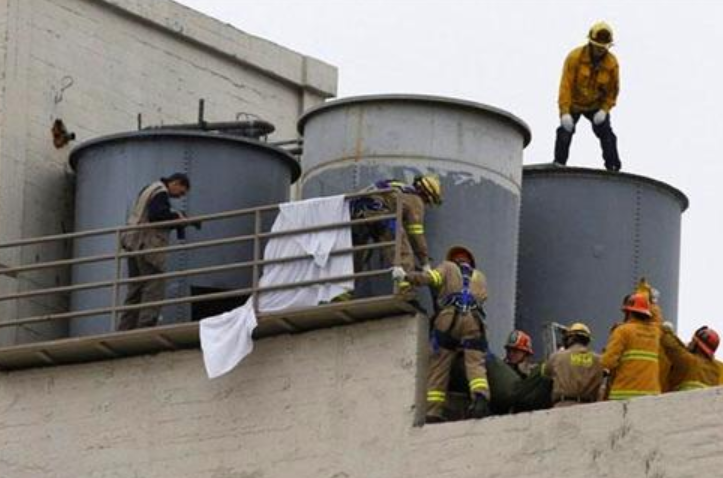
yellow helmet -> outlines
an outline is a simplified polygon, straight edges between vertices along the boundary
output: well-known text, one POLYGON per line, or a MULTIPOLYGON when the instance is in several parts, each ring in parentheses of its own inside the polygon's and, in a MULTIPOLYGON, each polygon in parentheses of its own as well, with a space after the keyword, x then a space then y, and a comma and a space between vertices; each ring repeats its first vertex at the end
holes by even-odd
POLYGON ((591 332, 588 326, 583 323, 574 323, 568 327, 565 332, 565 336, 571 336, 575 335, 587 338, 587 339, 591 339, 591 332))
POLYGON ((430 175, 416 176, 413 184, 415 188, 423 197, 427 202, 433 205, 440 205, 442 202, 442 190, 440 181, 437 176, 430 175))
POLYGON ((601 21, 594 24, 590 29, 588 36, 589 42, 594 45, 605 48, 610 48, 613 44, 613 29, 605 22, 601 21))

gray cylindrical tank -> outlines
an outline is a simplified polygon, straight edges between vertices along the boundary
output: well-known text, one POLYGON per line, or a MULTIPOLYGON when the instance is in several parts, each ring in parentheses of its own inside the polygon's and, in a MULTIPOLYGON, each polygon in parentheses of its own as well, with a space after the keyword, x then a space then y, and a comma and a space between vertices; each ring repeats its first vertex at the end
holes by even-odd
POLYGON ((509 113, 486 105, 454 99, 419 95, 381 95, 348 98, 330 102, 307 111, 299 121, 299 129, 304 138, 302 193, 306 198, 360 190, 380 179, 394 178, 411 182, 415 175, 431 173, 439 175, 444 189, 444 204, 438 208, 429 208, 425 227, 432 257, 437 261, 443 259, 448 246, 463 243, 472 249, 488 278, 490 296, 487 306, 490 341, 496 350, 500 350, 503 338, 513 328, 515 296, 518 226, 523 148, 530 142, 530 131, 524 122, 509 113))
POLYGON ((575 321, 585 322, 591 327, 597 351, 603 347, 612 324, 622 319, 620 308, 623 297, 631 292, 640 277, 646 277, 661 293, 661 304, 666 319, 675 323, 677 319, 681 216, 688 206, 688 200, 682 192, 662 182, 636 175, 580 168, 553 168, 545 166, 531 166, 524 169, 521 221, 517 323, 520 328, 532 334, 537 351, 543 351, 542 331, 544 323, 553 321, 565 324, 575 321))
MULTIPOLYGON (((254 141, 222 134, 173 130, 151 130, 107 136, 83 143, 73 150, 70 157, 71 164, 76 171, 76 231, 122 225, 140 190, 150 183, 174 172, 185 172, 191 180, 191 190, 185 198, 173 201, 175 208, 194 216, 288 201, 291 183, 301 174, 298 162, 283 150, 254 141)), ((177 270, 251 260, 253 256, 252 242, 243 244, 203 249, 169 255, 168 270, 177 270)), ((238 271, 194 277, 168 282, 167 297, 246 287, 251 285, 251 271, 238 271)), ((187 228, 188 242, 253 233, 254 222, 252 216, 204 223, 201 231, 187 228)), ((73 284, 111 279, 114 272, 113 262, 76 266, 73 271, 73 284)), ((110 289, 76 292, 71 299, 72 311, 109 306, 111 297, 110 289)), ((110 316, 74 319, 71 323, 71 336, 108 332, 111 328, 110 316)), ((75 240, 74 257, 104 254, 113 250, 114 237, 75 240)), ((163 310, 163 323, 188 320, 192 313, 195 318, 214 309, 201 310, 197 304, 192 310, 189 306, 168 307, 163 310)), ((265 217, 266 224, 274 218, 265 217)))

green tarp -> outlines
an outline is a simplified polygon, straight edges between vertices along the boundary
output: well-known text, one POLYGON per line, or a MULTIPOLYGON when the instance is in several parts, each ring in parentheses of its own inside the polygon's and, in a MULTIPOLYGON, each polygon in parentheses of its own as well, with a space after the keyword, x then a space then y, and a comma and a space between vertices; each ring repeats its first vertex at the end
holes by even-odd
POLYGON ((548 378, 541 375, 541 367, 534 367, 529 377, 523 379, 509 366, 502 360, 491 354, 487 358, 487 371, 491 397, 491 407, 496 414, 503 414, 512 412, 529 411, 550 408, 551 404, 552 381, 548 378))

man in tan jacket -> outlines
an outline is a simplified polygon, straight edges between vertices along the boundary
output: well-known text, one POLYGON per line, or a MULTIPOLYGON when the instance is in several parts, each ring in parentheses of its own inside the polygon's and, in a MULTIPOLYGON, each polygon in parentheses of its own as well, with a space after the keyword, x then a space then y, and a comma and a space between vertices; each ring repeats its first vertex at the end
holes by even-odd
POLYGON ((600 357, 589 349, 591 338, 591 331, 584 323, 574 323, 564 332, 563 341, 565 349, 552 355, 543 366, 543 374, 553 380, 552 401, 554 407, 563 407, 596 401, 603 381, 603 370, 600 357))
MULTIPOLYGON (((130 213, 127 224, 131 226, 186 218, 184 214, 171 208, 170 198, 180 198, 186 195, 191 186, 187 174, 175 173, 147 186, 141 191, 130 213)), ((138 251, 169 246, 170 227, 160 227, 125 231, 121 237, 121 243, 125 251, 138 251)), ((165 279, 150 279, 129 283, 124 305, 132 305, 163 300, 165 293, 165 279)), ((128 274, 130 278, 160 274, 165 272, 166 252, 156 252, 128 257, 128 274)), ((127 330, 143 327, 151 327, 157 324, 160 311, 160 306, 125 311, 121 317, 117 330, 127 330)), ((185 239, 185 227, 175 227, 179 239, 185 239)))
POLYGON ((469 413, 472 418, 482 418, 490 414, 488 405, 490 397, 485 361, 487 346, 482 306, 487 297, 486 279, 483 273, 476 268, 475 258, 469 249, 461 246, 453 246, 447 253, 446 260, 435 268, 422 272, 407 272, 401 267, 394 267, 393 278, 398 281, 408 280, 413 285, 426 285, 434 287, 438 291, 439 313, 432 319, 431 347, 427 389, 427 402, 426 423, 444 422, 444 410, 451 369, 457 354, 463 354, 465 369, 472 401, 472 405, 469 413))

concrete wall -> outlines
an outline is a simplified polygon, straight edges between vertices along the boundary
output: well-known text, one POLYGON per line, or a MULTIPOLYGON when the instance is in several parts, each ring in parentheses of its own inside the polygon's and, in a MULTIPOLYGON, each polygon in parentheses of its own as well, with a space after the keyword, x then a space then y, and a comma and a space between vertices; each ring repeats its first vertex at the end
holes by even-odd
MULTIPOLYGON (((72 176, 66 163, 70 147, 55 149, 49 132, 55 118, 61 118, 78 139, 75 144, 99 135, 136 129, 139 112, 145 124, 192 122, 197 118, 197 99, 206 98, 206 120, 233 120, 239 111, 258 115, 277 125, 276 139, 296 138, 295 123, 301 111, 336 93, 336 68, 243 32, 168 0, 0 0, 0 131, 0 241, 73 231, 72 204, 72 176)), ((68 256, 70 247, 63 244, 49 247, 26 247, 21 256, 15 251, 0 251, 0 264, 15 264, 68 256)), ((0 293, 26 288, 34 284, 61 284, 68 280, 63 270, 25 276, 21 283, 4 278, 0 282, 0 293)), ((5 303, 0 309, 0 320, 57 310, 63 302, 34 300, 21 307, 5 303)), ((0 344, 45 337, 47 329, 35 327, 35 333, 26 330, 17 337, 0 337, 0 344)))
POLYGON ((157 478, 279 478, 417 478, 622 477, 673 478, 718 476, 723 464, 723 389, 639 399, 628 403, 605 403, 482 420, 421 427, 414 427, 423 366, 424 320, 406 317, 259 341, 256 350, 235 372, 214 381, 206 380, 197 350, 82 365, 8 373, 0 376, 0 476, 16 478, 157 478))

